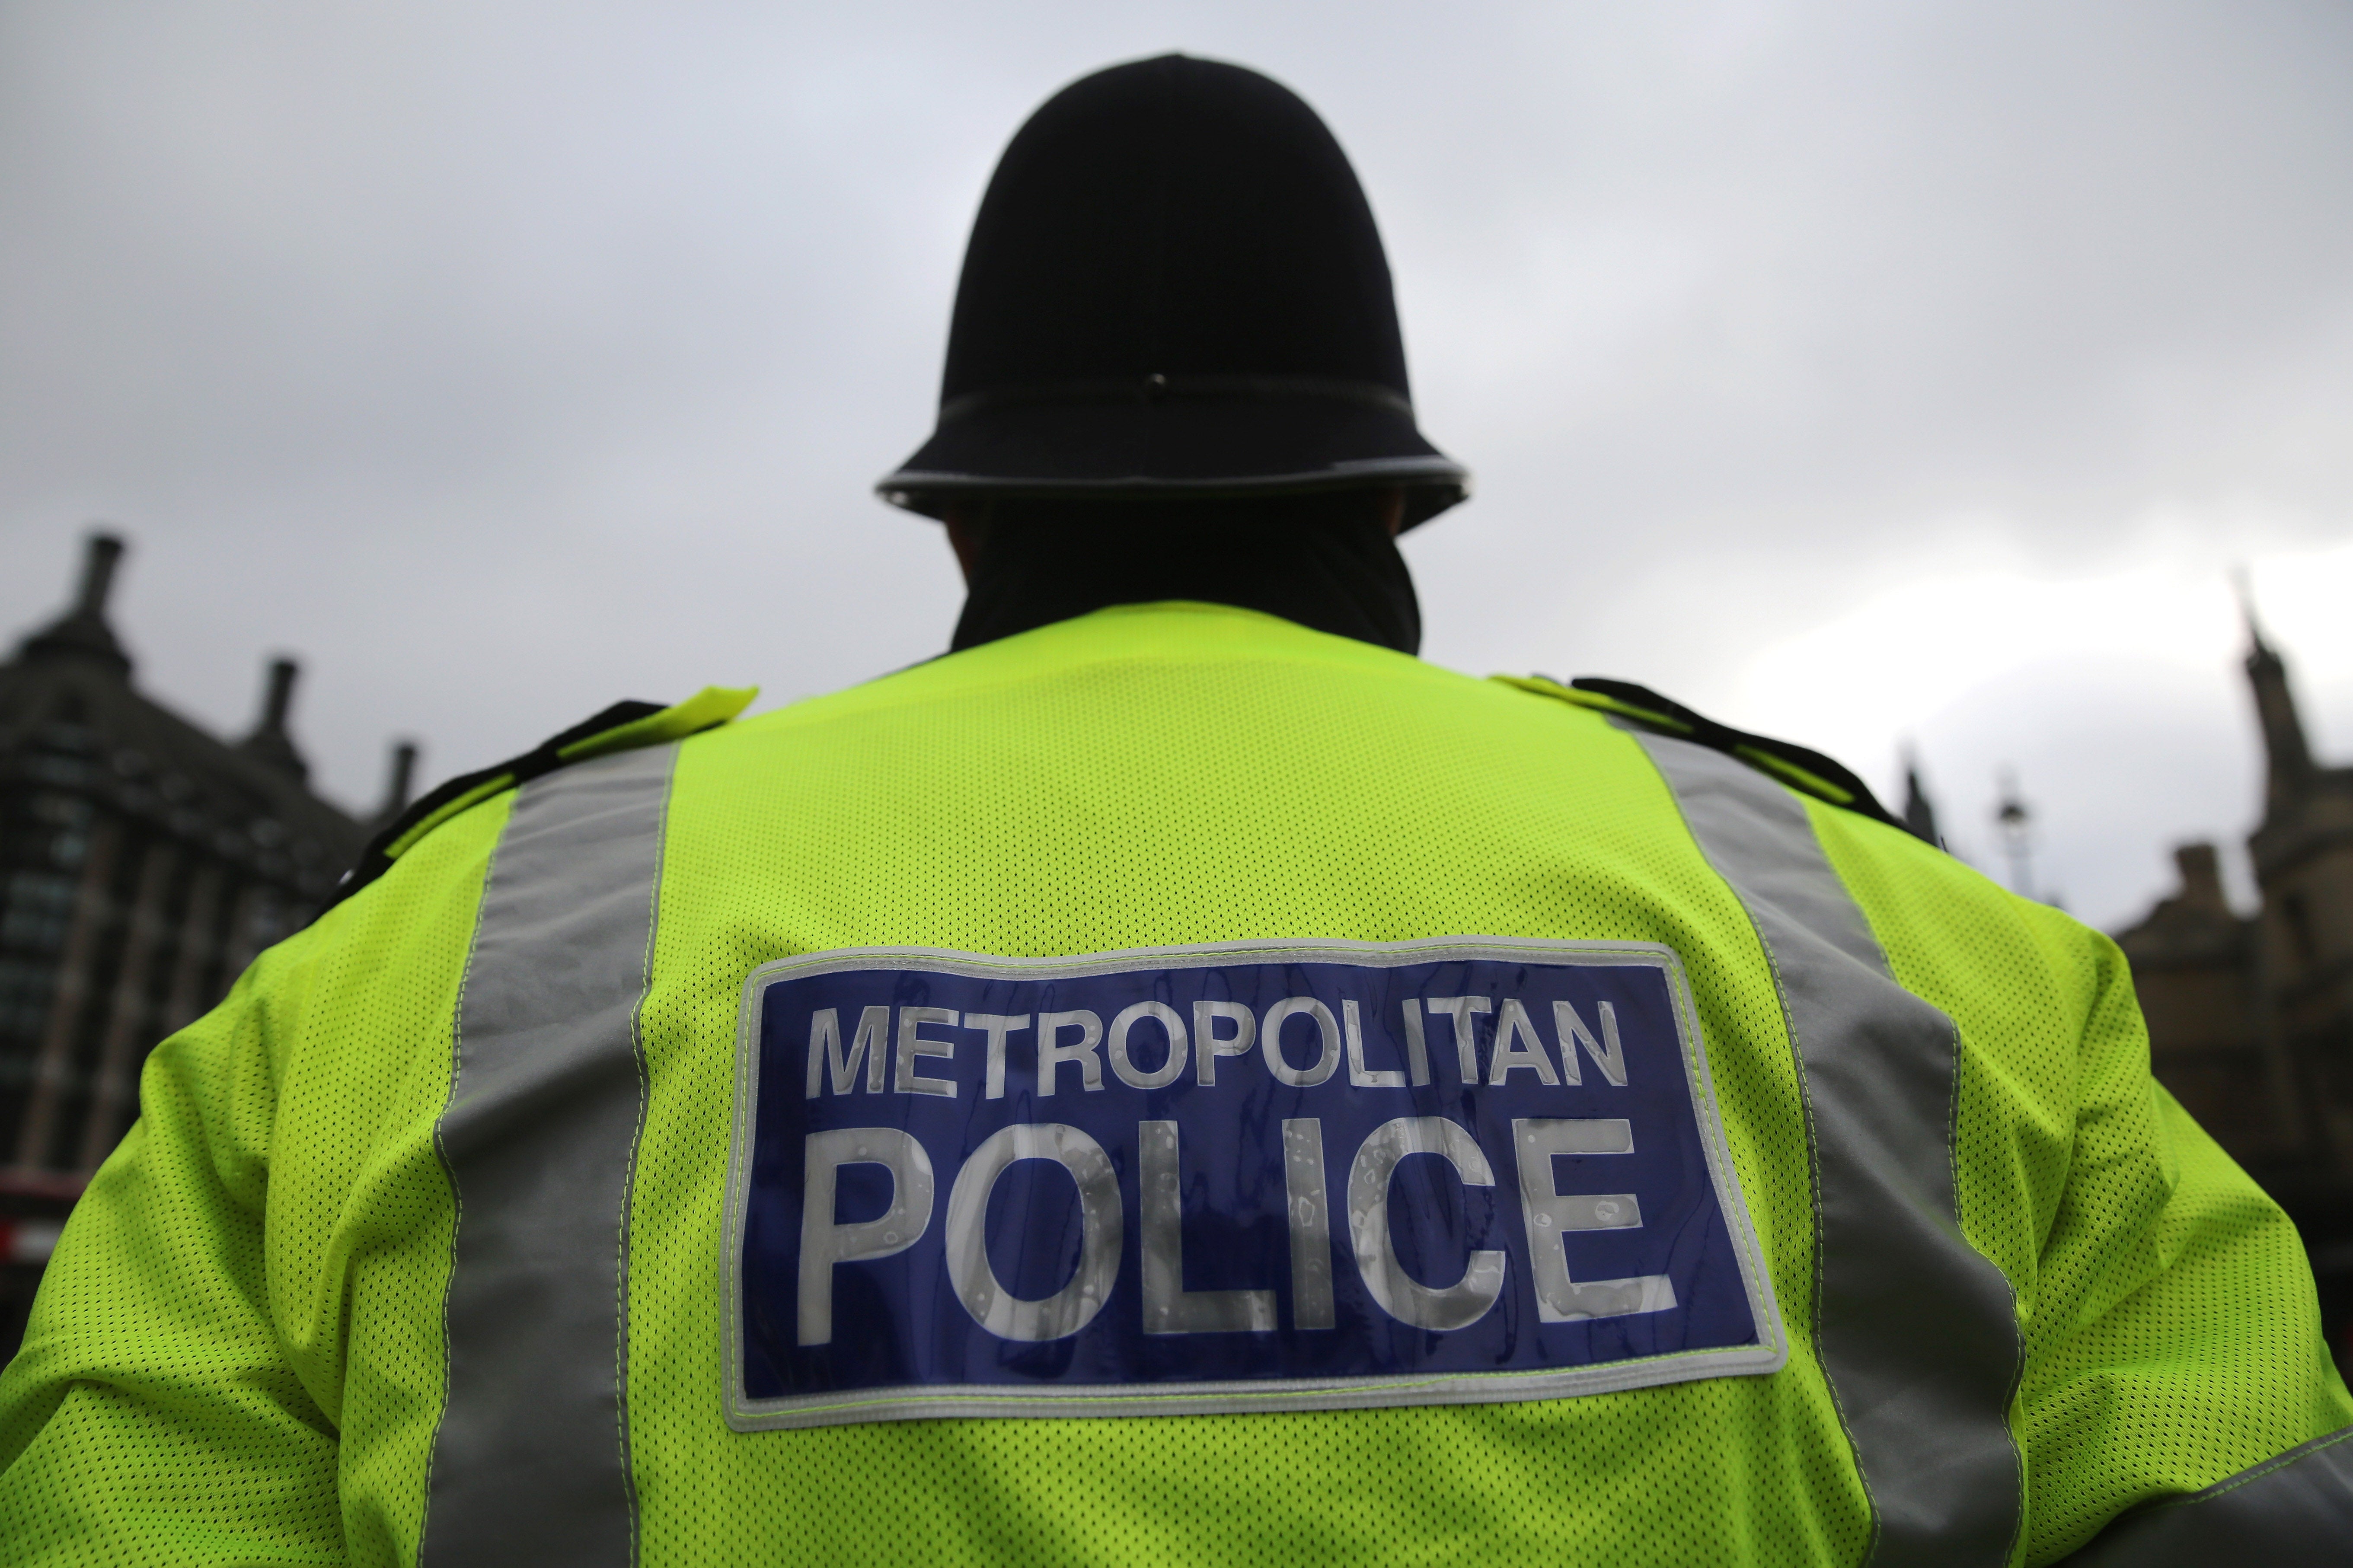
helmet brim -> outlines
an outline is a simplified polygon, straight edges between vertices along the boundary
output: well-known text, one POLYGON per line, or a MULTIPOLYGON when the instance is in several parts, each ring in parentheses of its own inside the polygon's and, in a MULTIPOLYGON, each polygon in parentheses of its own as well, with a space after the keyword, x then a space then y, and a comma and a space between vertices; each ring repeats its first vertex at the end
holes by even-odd
POLYGON ((1124 500, 1234 497, 1398 487, 1407 494, 1405 527, 1416 526, 1469 496, 1470 472, 1423 438, 1408 409, 1321 399, 1172 397, 1163 401, 1021 402, 965 412, 943 423, 927 442, 875 488, 892 504, 935 518, 956 498, 1011 497, 1124 500))

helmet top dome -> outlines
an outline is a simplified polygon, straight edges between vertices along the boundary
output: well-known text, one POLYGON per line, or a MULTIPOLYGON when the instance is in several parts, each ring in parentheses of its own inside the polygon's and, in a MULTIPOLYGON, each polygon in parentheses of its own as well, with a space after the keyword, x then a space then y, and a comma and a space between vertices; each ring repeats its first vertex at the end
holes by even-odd
POLYGON ((1413 413, 1389 272, 1369 205, 1344 153, 1316 113, 1289 89, 1242 67, 1173 55, 1109 68, 1065 87, 1032 114, 1004 152, 975 220, 952 321, 935 434, 877 489, 894 503, 935 516, 958 494, 1161 499, 1404 486, 1409 526, 1464 498, 1469 474, 1419 435, 1413 413))

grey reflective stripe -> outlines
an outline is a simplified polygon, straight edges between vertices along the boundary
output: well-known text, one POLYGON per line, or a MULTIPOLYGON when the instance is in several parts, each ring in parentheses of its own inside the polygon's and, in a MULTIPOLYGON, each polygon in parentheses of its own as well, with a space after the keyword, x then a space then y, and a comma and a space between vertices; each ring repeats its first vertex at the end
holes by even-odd
POLYGON ((427 1566, 502 1563, 629 1564, 635 1558, 636 1502, 630 1475, 625 1405, 628 1192, 644 1094, 637 1016, 647 985, 673 745, 584 762, 522 787, 492 861, 458 1013, 455 1083, 437 1132, 459 1209, 448 1309, 448 1390, 431 1463, 420 1563, 427 1566))
POLYGON ((2267 1568, 2335 1568, 2353 1559, 2353 1427, 2347 1427, 2298 1447, 2198 1493, 2122 1515, 2062 1568, 2201 1568, 2219 1563, 2247 1561, 2267 1568))
POLYGON ((1815 1341, 1874 1509, 1873 1564, 2003 1564, 2021 1523, 2021 1466, 2006 1418, 2022 1354, 2009 1282, 1959 1232, 1952 1164, 1957 1041, 1953 1021, 1896 982, 1863 914, 1831 866, 1797 797, 1730 756, 1620 724, 1640 740, 1671 786, 1698 845, 1744 903, 1776 972, 1800 1068, 1813 1144, 1818 1241, 1815 1341))

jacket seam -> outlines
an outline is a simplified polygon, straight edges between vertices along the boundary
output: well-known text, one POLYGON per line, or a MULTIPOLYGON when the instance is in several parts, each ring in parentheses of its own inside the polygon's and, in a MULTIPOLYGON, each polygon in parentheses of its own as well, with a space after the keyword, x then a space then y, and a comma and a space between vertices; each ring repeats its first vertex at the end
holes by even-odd
POLYGON ((472 928, 469 935, 467 956, 451 1014, 451 1047, 441 1110, 433 1121, 433 1145, 452 1200, 451 1223, 439 1314, 443 1359, 440 1377, 442 1400, 427 1446, 422 1500, 417 1524, 417 1551, 420 1564, 426 1550, 433 1490, 432 1481, 442 1452, 441 1438, 449 1415, 455 1366, 448 1313, 458 1270, 458 1248, 463 1223, 463 1195, 446 1142, 446 1123, 459 1081, 467 999, 478 959, 483 913, 512 819, 503 825, 486 861, 472 928))
POLYGON ((663 784, 662 805, 655 828, 655 863, 649 893, 648 928, 642 964, 640 993, 630 1017, 631 1051, 637 1079, 638 1103, 636 1121, 624 1167, 617 1242, 616 1297, 616 1436, 623 1488, 628 1501, 628 1563, 636 1564, 641 1560, 640 1501, 635 1481, 630 1430, 628 1361, 635 1183, 649 1106, 649 1065, 645 1043, 644 1016, 651 991, 666 858, 668 828, 679 758, 678 745, 672 742, 670 763, 663 784))
POLYGON ((2242 1487, 2263 1479, 2306 1458, 2353 1438, 2353 1425, 2307 1440, 2198 1491, 2148 1504, 2128 1512, 2160 1512, 2190 1507, 2224 1497, 2242 1487))
MULTIPOLYGON (((1813 1241, 1808 1339, 1818 1372, 1826 1366, 1821 1342, 1824 1242, 1820 1140, 1809 1077, 1778 958, 1761 932, 1745 898, 1717 865, 1688 819, 1680 793, 1644 744, 1610 716, 1599 715, 1609 727, 1625 734, 1663 788, 1692 845, 1736 908, 1769 973, 1796 1082, 1807 1142, 1810 1215, 1813 1241)), ((1856 1563, 1866 1565, 1875 1558, 1883 1533, 1881 1505, 1863 1469, 1854 1434, 1835 1381, 1823 1373, 1820 1379, 1848 1447, 1851 1464, 1866 1505, 1869 1532, 1856 1563)), ((1788 788, 1768 778, 1777 788, 1788 788)))

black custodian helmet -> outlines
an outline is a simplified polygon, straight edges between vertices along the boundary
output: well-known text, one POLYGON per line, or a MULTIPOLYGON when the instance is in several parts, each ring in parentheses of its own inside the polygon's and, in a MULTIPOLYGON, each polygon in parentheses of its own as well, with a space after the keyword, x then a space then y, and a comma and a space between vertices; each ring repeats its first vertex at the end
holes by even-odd
POLYGON ((952 321, 935 434, 877 489, 892 503, 936 517, 955 497, 1202 498, 1402 486, 1409 527, 1465 498, 1469 473, 1420 436, 1414 418, 1388 266, 1369 206, 1344 152, 1311 107, 1283 86, 1241 67, 1172 55, 1111 68, 1067 86, 1037 110, 1008 144, 984 196, 972 231, 952 321))

